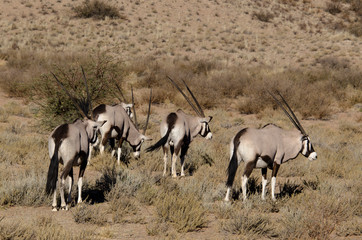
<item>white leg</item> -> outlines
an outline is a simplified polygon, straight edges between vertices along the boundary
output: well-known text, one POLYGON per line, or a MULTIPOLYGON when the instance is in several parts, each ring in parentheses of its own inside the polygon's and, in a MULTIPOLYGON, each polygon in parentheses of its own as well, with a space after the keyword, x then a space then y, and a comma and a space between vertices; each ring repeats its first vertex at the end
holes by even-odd
POLYGON ((224 199, 224 201, 228 202, 229 200, 229 196, 231 188, 229 186, 227 189, 226 195, 224 199))
POLYGON ((165 149, 164 152, 164 159, 163 157, 164 163, 164 167, 163 176, 166 176, 167 171, 167 167, 168 155, 167 151, 169 150, 165 149))
POLYGON ((181 177, 184 177, 185 175, 184 169, 185 163, 185 161, 182 161, 181 168, 181 177))
POLYGON ((104 150, 105 146, 101 143, 100 144, 100 154, 103 154, 104 152, 104 150))
POLYGON ((171 160, 172 162, 171 173, 172 171, 172 177, 175 178, 177 177, 176 170, 176 165, 177 155, 174 153, 171 160))
POLYGON ((82 201, 82 195, 81 197, 82 189, 82 178, 84 177, 80 177, 78 181, 78 203, 81 203, 82 201))
POLYGON ((57 203, 56 194, 56 190, 55 188, 53 196, 52 211, 57 211, 57 203))
POLYGON ((262 200, 265 200, 266 187, 267 183, 267 179, 264 178, 264 176, 262 176, 262 200))
POLYGON ((65 199, 64 194, 64 189, 65 179, 61 178, 60 181, 60 185, 59 189, 60 188, 61 204, 61 209, 63 210, 67 210, 65 199))
POLYGON ((272 177, 271 182, 271 190, 272 200, 275 200, 275 189, 276 181, 276 177, 272 177))
POLYGON ((245 174, 242 178, 242 185, 243 199, 245 200, 247 199, 247 195, 246 191, 247 191, 246 187, 248 180, 248 178, 245 174))
POLYGON ((117 164, 120 165, 121 151, 123 149, 119 148, 118 147, 117 160, 117 164))
POLYGON ((94 145, 90 143, 89 144, 89 148, 88 163, 86 164, 90 165, 91 156, 93 148, 94 145))
POLYGON ((68 199, 67 203, 71 203, 71 194, 73 183, 73 178, 69 176, 68 175, 69 180, 69 184, 68 195, 68 199))
POLYGON ((115 149, 112 149, 111 153, 111 157, 114 157, 115 153, 115 149))

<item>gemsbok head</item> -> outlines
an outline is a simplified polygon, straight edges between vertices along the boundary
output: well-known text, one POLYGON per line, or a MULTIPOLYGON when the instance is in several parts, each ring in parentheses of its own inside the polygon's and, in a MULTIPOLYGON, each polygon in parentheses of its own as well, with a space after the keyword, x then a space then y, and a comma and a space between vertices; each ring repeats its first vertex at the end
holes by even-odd
POLYGON ((245 162, 245 167, 242 176, 242 190, 244 201, 247 197, 246 190, 246 186, 248 179, 254 168, 261 168, 262 178, 262 199, 265 200, 265 195, 267 180, 267 168, 272 169, 271 190, 272 199, 275 200, 275 191, 276 177, 281 164, 297 157, 299 153, 311 160, 317 160, 317 154, 313 147, 310 139, 290 107, 282 95, 279 92, 278 94, 287 108, 287 110, 282 104, 274 95, 269 93, 283 110, 293 124, 297 128, 294 130, 285 130, 273 124, 268 124, 259 129, 251 128, 245 128, 238 132, 232 139, 230 145, 230 162, 227 170, 228 178, 226 183, 227 187, 227 192, 224 201, 229 201, 229 197, 237 169, 241 161, 245 162))
POLYGON ((185 176, 184 169, 184 159, 190 144, 198 134, 207 139, 211 139, 212 135, 209 124, 212 119, 212 116, 206 117, 200 105, 193 94, 190 89, 184 81, 183 82, 191 96, 196 104, 196 107, 176 83, 171 78, 167 76, 168 80, 177 88, 197 114, 197 116, 187 114, 180 109, 167 115, 162 122, 160 128, 161 138, 158 142, 146 149, 147 152, 154 151, 162 147, 164 155, 164 167, 163 176, 165 176, 167 167, 168 153, 169 148, 171 152, 171 159, 172 165, 171 169, 172 177, 177 177, 176 170, 176 165, 177 155, 181 152, 180 156, 181 164, 181 176, 185 176))
POLYGON ((59 186, 61 199, 61 210, 68 210, 68 205, 71 201, 71 193, 73 182, 73 166, 79 166, 80 168, 78 182, 78 203, 82 202, 82 198, 81 194, 82 190, 82 181, 87 164, 87 160, 89 152, 89 144, 94 143, 97 139, 96 131, 107 121, 94 121, 92 111, 88 118, 86 109, 92 109, 91 104, 91 100, 89 94, 87 82, 83 68, 82 69, 87 95, 87 99, 82 106, 78 104, 80 101, 73 97, 58 79, 55 74, 52 73, 57 82, 70 98, 75 106, 83 117, 83 119, 78 119, 69 124, 67 123, 58 126, 53 130, 48 139, 48 145, 49 155, 51 159, 47 176, 46 191, 47 194, 53 194, 52 210, 57 211, 56 187, 58 178, 58 171, 59 163, 63 164, 64 167, 60 176, 60 182, 59 186), (69 190, 66 202, 64 195, 64 188, 65 180, 69 175, 69 190))

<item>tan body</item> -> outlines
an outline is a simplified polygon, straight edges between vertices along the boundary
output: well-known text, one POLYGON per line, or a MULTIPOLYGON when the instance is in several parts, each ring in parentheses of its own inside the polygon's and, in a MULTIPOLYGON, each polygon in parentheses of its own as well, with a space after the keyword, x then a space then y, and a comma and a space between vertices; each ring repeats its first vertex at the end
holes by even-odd
POLYGON ((260 129, 246 128, 240 131, 232 140, 230 144, 230 161, 228 169, 228 179, 227 184, 228 190, 224 201, 229 201, 229 196, 236 172, 238 166, 241 162, 245 162, 245 168, 242 177, 242 188, 244 200, 246 198, 246 187, 247 181, 251 173, 254 168, 262 168, 262 199, 265 199, 265 189, 267 181, 266 178, 267 168, 272 169, 272 199, 275 199, 274 191, 275 187, 276 177, 280 164, 284 163, 297 157, 300 152, 311 160, 316 160, 317 155, 314 151, 309 138, 305 136, 298 130, 284 130, 272 124, 269 124, 260 129))
POLYGON ((50 194, 54 193, 53 198, 53 210, 57 210, 56 195, 56 184, 58 177, 58 167, 59 163, 63 164, 64 168, 60 176, 60 184, 59 184, 61 200, 61 209, 68 209, 67 204, 71 202, 71 193, 73 182, 73 166, 80 166, 78 185, 78 203, 82 201, 81 193, 82 185, 82 180, 87 164, 87 160, 89 152, 89 144, 96 141, 96 132, 105 122, 96 122, 88 119, 82 120, 78 119, 73 124, 64 124, 56 127, 50 135, 48 141, 49 157, 50 155, 51 160, 48 173, 46 188, 46 192, 50 194), (67 202, 65 201, 64 192, 64 186, 65 180, 69 175, 69 190, 67 202))

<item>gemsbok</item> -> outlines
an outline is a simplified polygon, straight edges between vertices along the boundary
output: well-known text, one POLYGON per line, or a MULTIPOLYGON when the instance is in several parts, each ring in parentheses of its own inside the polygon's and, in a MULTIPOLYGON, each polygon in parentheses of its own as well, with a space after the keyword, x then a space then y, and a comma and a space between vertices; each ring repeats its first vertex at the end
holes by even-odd
POLYGON ((163 176, 166 176, 168 156, 168 151, 170 148, 171 156, 171 171, 172 177, 177 177, 176 170, 176 164, 177 156, 181 150, 180 158, 181 162, 181 176, 185 176, 184 169, 184 161, 190 144, 198 134, 207 139, 212 139, 212 134, 208 123, 212 120, 212 116, 206 117, 200 105, 186 83, 183 81, 188 91, 197 105, 197 108, 183 92, 179 86, 169 77, 167 77, 176 88, 177 88, 197 114, 199 116, 194 116, 187 114, 180 109, 167 115, 167 116, 162 122, 160 128, 161 138, 158 142, 146 149, 146 152, 154 151, 162 147, 164 155, 164 167, 163 176))
MULTIPOLYGON (((122 92, 118 84, 114 83, 117 89, 122 97, 122 100, 118 95, 114 94, 118 99, 120 102, 119 104, 111 105, 102 104, 98 105, 95 109, 92 110, 96 120, 98 116, 106 111, 106 108, 119 109, 119 107, 122 107, 131 120, 134 115, 132 111, 133 104, 128 104, 126 103, 127 101, 122 92)), ((88 160, 88 164, 89 166, 94 147, 99 145, 100 144, 100 140, 98 137, 97 140, 94 144, 90 144, 90 150, 88 160)), ((115 152, 114 148, 115 144, 115 138, 108 137, 110 138, 108 138, 112 151, 111 155, 114 156, 115 152)), ((120 159, 120 157, 121 149, 118 149, 118 156, 120 156, 116 158, 120 159)), ((105 142, 103 146, 102 152, 103 154, 105 142)), ((98 133, 102 136, 101 132, 99 130, 98 133)))
POLYGON ((52 210, 57 211, 56 187, 58 178, 58 171, 59 163, 63 164, 64 168, 60 176, 60 182, 59 187, 61 199, 61 210, 68 210, 68 204, 71 203, 71 192, 73 184, 73 166, 80 166, 78 181, 78 203, 82 202, 82 181, 87 164, 87 160, 89 152, 89 144, 96 141, 97 136, 95 132, 107 121, 99 121, 97 122, 92 120, 92 112, 90 120, 87 116, 86 109, 91 109, 91 100, 89 96, 88 87, 83 68, 82 68, 85 84, 87 91, 87 100, 82 107, 77 100, 70 94, 58 79, 55 74, 52 73, 57 82, 72 100, 75 106, 83 117, 83 119, 78 119, 70 124, 63 124, 55 128, 50 135, 48 139, 48 145, 49 155, 51 159, 47 176, 46 193, 50 195, 53 194, 52 210), (64 195, 64 188, 65 180, 69 175, 69 190, 66 202, 64 195))
MULTIPOLYGON (((150 96, 148 110, 147 120, 142 133, 139 131, 137 121, 135 109, 134 105, 133 90, 132 88, 132 98, 133 114, 135 122, 134 124, 130 117, 125 110, 121 105, 109 106, 111 105, 103 105, 99 108, 95 109, 94 113, 94 117, 96 121, 107 121, 99 130, 101 136, 100 143, 100 153, 103 154, 105 146, 109 139, 114 139, 118 140, 117 163, 120 166, 121 150, 123 141, 127 141, 133 149, 134 158, 138 158, 140 155, 141 144, 145 141, 153 140, 145 135, 149 119, 151 106, 152 96, 152 90, 150 90, 150 96)), ((115 150, 112 150, 112 157, 114 154, 115 150)))
POLYGON ((273 124, 268 124, 259 129, 251 128, 245 128, 238 132, 232 139, 230 145, 230 162, 227 170, 228 178, 226 183, 227 189, 225 201, 229 201, 229 197, 237 169, 241 161, 245 162, 245 167, 242 176, 242 191, 244 200, 247 198, 246 187, 248 179, 254 168, 261 168, 262 178, 262 199, 265 200, 265 195, 267 180, 267 168, 272 169, 271 188, 271 195, 273 200, 275 200, 275 193, 276 177, 281 164, 297 157, 300 153, 312 161, 317 159, 317 154, 314 150, 311 141, 302 126, 282 95, 278 92, 283 102, 290 112, 290 114, 283 105, 274 95, 269 92, 270 94, 288 117, 297 130, 285 130, 273 124))

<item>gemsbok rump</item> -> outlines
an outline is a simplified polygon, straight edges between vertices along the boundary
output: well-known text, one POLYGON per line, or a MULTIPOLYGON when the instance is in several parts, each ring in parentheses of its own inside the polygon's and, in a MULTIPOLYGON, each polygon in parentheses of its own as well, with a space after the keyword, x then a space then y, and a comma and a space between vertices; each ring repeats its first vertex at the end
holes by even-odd
POLYGON ((200 105, 187 85, 184 83, 188 91, 197 105, 197 109, 192 103, 189 98, 185 95, 178 85, 169 77, 167 77, 171 82, 180 92, 185 98, 197 114, 199 116, 194 116, 187 114, 180 109, 167 115, 167 116, 162 122, 160 127, 161 139, 155 144, 146 149, 146 152, 157 150, 162 147, 164 155, 164 167, 163 176, 166 175, 168 155, 168 148, 171 152, 171 169, 172 177, 177 177, 176 170, 176 164, 177 156, 181 150, 180 158, 181 162, 181 176, 185 176, 184 169, 184 160, 190 144, 198 134, 207 139, 212 139, 212 134, 208 123, 212 120, 212 116, 206 117, 200 105))
POLYGON ((254 168, 261 168, 262 178, 262 199, 265 200, 265 195, 267 180, 267 168, 272 169, 271 188, 271 195, 273 200, 275 200, 275 191, 276 177, 281 164, 297 157, 300 152, 311 161, 317 159, 317 154, 314 150, 309 137, 306 133, 302 126, 282 95, 278 93, 286 107, 290 110, 290 114, 283 105, 273 94, 269 93, 283 110, 297 130, 285 130, 273 124, 268 124, 259 129, 251 128, 245 128, 238 132, 232 139, 230 145, 230 162, 227 170, 228 178, 226 183, 227 187, 227 192, 224 201, 229 201, 229 197, 237 169, 242 160, 245 164, 245 168, 242 177, 242 191, 244 200, 247 198, 246 187, 248 179, 254 168))
MULTIPOLYGON (((134 157, 138 158, 140 155, 141 144, 145 141, 153 140, 145 135, 149 119, 150 113, 151 104, 152 96, 152 90, 150 90, 150 95, 147 119, 142 134, 138 128, 138 127, 134 105, 133 90, 132 88, 132 102, 135 125, 132 121, 130 117, 125 110, 121 105, 109 106, 111 105, 102 105, 94 111, 94 117, 96 121, 107 121, 99 130, 101 136, 100 143, 100 153, 103 154, 105 146, 109 139, 117 139, 118 141, 117 163, 120 165, 121 150, 123 141, 127 141, 133 149, 134 157)), ((112 157, 114 154, 114 150, 112 150, 112 157)))
MULTIPOLYGON (((78 110, 83 117, 83 119, 78 119, 70 124, 63 124, 55 128, 50 135, 48 139, 48 143, 49 155, 51 159, 47 176, 46 191, 47 194, 53 194, 52 210, 57 211, 56 187, 58 178, 58 171, 59 163, 63 164, 64 168, 60 176, 60 182, 59 186, 61 199, 61 210, 68 210, 68 205, 71 201, 71 193, 73 182, 73 166, 80 166, 78 181, 78 203, 82 202, 82 198, 81 194, 82 190, 82 181, 87 164, 87 160, 89 152, 89 144, 96 141, 97 136, 96 132, 106 121, 97 122, 88 118, 85 109, 91 109, 91 101, 89 95, 87 83, 84 72, 82 68, 85 83, 87 91, 87 100, 84 106, 80 106, 75 99, 64 87, 54 74, 53 75, 58 83, 71 99, 78 110), (64 195, 64 188, 65 180, 69 175, 69 190, 66 202, 64 195)), ((91 119, 93 114, 91 112, 91 119)))

